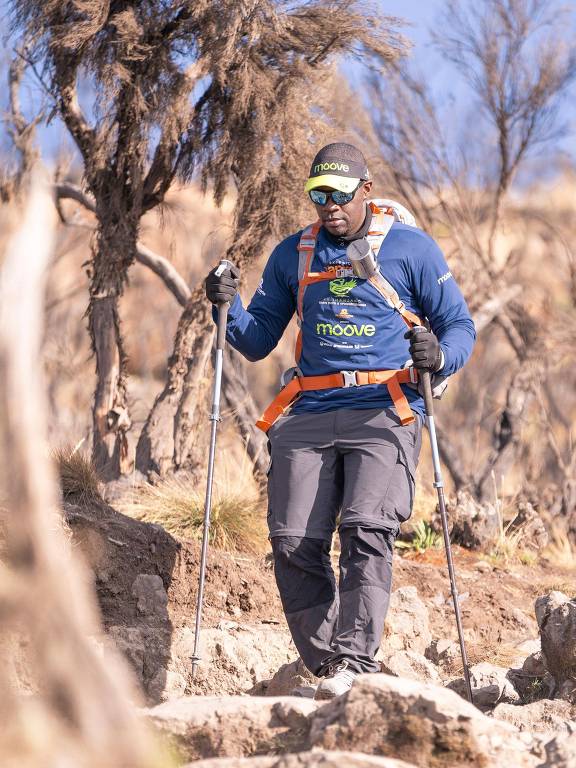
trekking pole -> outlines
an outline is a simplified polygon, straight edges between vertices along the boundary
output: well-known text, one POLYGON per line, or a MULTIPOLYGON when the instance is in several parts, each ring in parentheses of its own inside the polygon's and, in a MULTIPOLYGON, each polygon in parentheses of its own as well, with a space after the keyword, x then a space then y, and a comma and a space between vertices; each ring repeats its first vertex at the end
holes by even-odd
MULTIPOLYGON (((198 654, 205 579, 212 500, 212 492, 216 441, 217 425, 220 420, 220 401, 223 363, 223 355, 225 344, 227 317, 229 306, 228 302, 218 303, 218 313, 214 381, 211 411, 209 417, 211 424, 211 429, 206 490, 204 512, 199 581, 196 610, 194 647, 192 658, 192 678, 194 678, 200 657, 198 654)), ((222 259, 215 273, 219 278, 226 269, 233 266, 228 260, 222 259)))
MULTIPOLYGON (((423 370, 418 372, 422 384, 432 455, 434 474, 434 486, 437 491, 448 569, 462 660, 468 701, 473 704, 471 683, 463 632, 460 607, 450 540, 442 474, 434 419, 433 402, 430 371, 423 370)), ((427 330, 421 326, 417 326, 412 330, 417 333, 427 330)))

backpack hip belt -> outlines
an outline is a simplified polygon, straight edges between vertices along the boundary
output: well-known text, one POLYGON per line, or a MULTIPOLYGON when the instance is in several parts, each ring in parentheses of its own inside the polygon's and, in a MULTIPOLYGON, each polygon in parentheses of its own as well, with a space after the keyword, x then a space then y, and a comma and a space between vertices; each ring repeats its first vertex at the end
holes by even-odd
POLYGON ((326 375, 312 376, 302 376, 296 375, 279 393, 256 423, 257 427, 266 432, 285 411, 292 405, 302 392, 338 388, 344 388, 374 384, 385 384, 403 425, 412 423, 415 418, 400 384, 417 383, 416 370, 409 368, 398 370, 361 371, 342 371, 326 375))
MULTIPOLYGON (((409 424, 416 420, 400 384, 418 384, 417 371, 412 368, 372 371, 342 371, 324 375, 304 376, 295 367, 292 379, 284 386, 256 423, 257 427, 266 432, 303 392, 375 384, 385 384, 402 424, 409 424)), ((322 223, 318 221, 303 230, 298 247, 299 254, 297 308, 298 324, 301 330, 305 292, 308 285, 316 282, 335 279, 335 271, 316 273, 310 272, 310 266, 314 255, 317 237, 322 223)), ((395 219, 404 220, 393 201, 370 201, 373 218, 367 238, 373 251, 376 256, 395 219)), ((378 274, 377 278, 368 280, 383 298, 399 313, 409 329, 423 324, 419 317, 407 309, 392 286, 382 275, 378 274)), ((296 344, 295 357, 298 364, 302 349, 302 334, 300 329, 296 344)), ((413 220, 405 223, 415 224, 413 220)))

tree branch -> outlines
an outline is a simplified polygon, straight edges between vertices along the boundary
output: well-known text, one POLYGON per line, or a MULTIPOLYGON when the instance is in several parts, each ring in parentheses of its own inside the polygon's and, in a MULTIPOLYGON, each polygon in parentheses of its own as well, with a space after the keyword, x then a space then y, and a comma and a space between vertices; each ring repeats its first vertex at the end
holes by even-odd
MULTIPOLYGON (((171 263, 166 259, 139 242, 136 251, 136 260, 153 271, 159 277, 181 306, 185 307, 192 294, 186 282, 171 263)), ((91 212, 95 212, 95 203, 93 198, 76 185, 68 183, 58 183, 53 186, 57 199, 72 199, 91 212)))

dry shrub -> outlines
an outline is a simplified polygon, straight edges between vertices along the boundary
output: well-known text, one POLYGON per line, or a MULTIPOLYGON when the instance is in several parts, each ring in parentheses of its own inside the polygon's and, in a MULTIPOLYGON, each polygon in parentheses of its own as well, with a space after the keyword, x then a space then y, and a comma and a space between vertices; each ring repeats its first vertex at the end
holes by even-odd
MULTIPOLYGON (((232 456, 220 453, 217 462, 212 502, 210 533, 210 544, 225 551, 259 553, 266 549, 267 533, 263 503, 252 478, 249 460, 245 454, 240 460, 232 456)), ((205 485, 197 483, 197 479, 183 473, 179 473, 161 480, 156 485, 146 484, 135 490, 132 495, 116 505, 120 512, 143 521, 158 524, 177 537, 198 540, 202 539, 205 501, 205 485)))
MULTIPOLYGON (((568 536, 565 529, 561 526, 557 524, 552 524, 550 532, 550 542, 544 551, 544 555, 548 558, 555 567, 570 570, 576 569, 576 549, 573 542, 568 536)), ((571 586, 569 592, 574 594, 574 587, 571 586)))
POLYGON ((73 447, 68 446, 53 450, 53 456, 57 467, 63 496, 66 500, 72 498, 78 501, 87 501, 95 499, 101 499, 100 480, 97 471, 89 457, 78 450, 79 446, 73 447))

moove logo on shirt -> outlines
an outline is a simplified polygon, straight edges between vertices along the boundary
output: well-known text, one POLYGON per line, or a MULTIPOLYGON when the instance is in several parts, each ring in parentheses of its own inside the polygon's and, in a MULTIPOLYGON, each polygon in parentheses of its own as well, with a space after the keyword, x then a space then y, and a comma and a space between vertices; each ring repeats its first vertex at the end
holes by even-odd
POLYGON ((376 329, 373 324, 367 324, 357 325, 352 323, 348 323, 344 325, 339 323, 319 322, 316 326, 316 333, 320 336, 337 336, 354 337, 365 336, 370 337, 375 334, 376 329))

